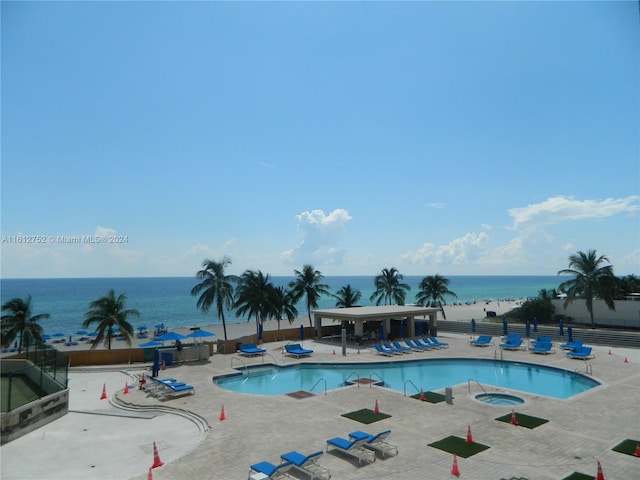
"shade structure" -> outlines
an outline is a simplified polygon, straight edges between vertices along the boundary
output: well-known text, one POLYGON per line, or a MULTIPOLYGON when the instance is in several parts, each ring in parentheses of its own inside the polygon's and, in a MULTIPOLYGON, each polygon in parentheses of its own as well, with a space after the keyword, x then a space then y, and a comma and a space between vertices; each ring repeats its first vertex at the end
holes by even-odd
POLYGON ((142 343, 137 346, 140 348, 146 348, 157 347, 162 345, 162 342, 155 341, 152 341, 148 342, 142 343))
POLYGON ((502 319, 503 325, 503 334, 504 336, 508 335, 508 326, 506 317, 503 317, 503 321, 502 319))
POLYGON ((573 330, 572 326, 568 326, 567 329, 567 333, 568 337, 567 342, 571 342, 573 341, 573 337, 572 332, 573 334, 573 330))
POLYGON ((472 333, 475 333, 476 331, 476 322, 474 318, 472 318, 471 321, 471 329, 472 333))
POLYGON ((533 329, 534 333, 537 333, 538 331, 538 322, 537 317, 534 317, 533 320, 533 329))
POLYGON ((530 336, 530 323, 528 319, 525 324, 525 334, 528 339, 530 336))
POLYGON ((215 336, 215 333, 210 332, 203 330, 198 329, 192 332, 185 337, 188 338, 201 338, 215 336))
POLYGON ((182 340, 186 338, 185 336, 180 334, 176 332, 168 332, 155 338, 156 341, 171 341, 182 340))

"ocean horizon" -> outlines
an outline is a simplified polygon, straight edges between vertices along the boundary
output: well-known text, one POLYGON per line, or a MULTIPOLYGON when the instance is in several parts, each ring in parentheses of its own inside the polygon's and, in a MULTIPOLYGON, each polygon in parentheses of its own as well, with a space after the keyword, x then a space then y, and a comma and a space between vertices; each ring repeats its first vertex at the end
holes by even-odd
MULTIPOLYGON (((151 329, 160 323, 170 328, 216 325, 221 324, 214 307, 206 314, 196 308, 197 297, 190 295, 191 289, 200 281, 194 277, 98 277, 93 278, 7 279, 0 279, 0 296, 2 305, 11 298, 32 296, 32 315, 48 313, 52 318, 40 322, 46 333, 62 332, 68 335, 73 334, 80 329, 90 302, 104 295, 112 288, 117 295, 125 293, 127 297, 127 308, 138 309, 141 317, 130 319, 134 327, 144 325, 151 329)), ((555 289, 565 278, 557 276, 504 275, 500 276, 449 276, 449 288, 457 294, 457 298, 448 298, 446 303, 519 300, 537 296, 540 289, 555 289)), ((374 291, 374 275, 355 276, 326 276, 323 281, 334 295, 340 288, 348 284, 362 293, 360 305, 374 305, 369 299, 374 291)), ((404 276, 403 281, 412 287, 406 298, 407 305, 414 302, 419 283, 425 276, 404 276)), ((286 286, 296 277, 290 276, 272 276, 271 280, 275 286, 286 286)), ((233 311, 225 312, 226 323, 241 323, 249 321, 246 317, 238 318, 233 311)), ((319 309, 335 308, 335 297, 322 296, 319 309)), ((299 318, 307 315, 304 300, 297 305, 299 318)))

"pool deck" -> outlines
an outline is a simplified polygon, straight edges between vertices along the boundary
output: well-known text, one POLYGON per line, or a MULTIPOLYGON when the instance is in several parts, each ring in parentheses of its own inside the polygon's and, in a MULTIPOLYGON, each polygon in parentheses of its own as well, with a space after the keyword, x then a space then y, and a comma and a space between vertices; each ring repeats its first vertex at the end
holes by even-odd
MULTIPOLYGON (((389 441, 398 447, 399 455, 359 467, 347 458, 331 452, 320 457, 319 462, 331 471, 332 478, 350 480, 384 478, 450 478, 453 455, 427 445, 451 435, 466 438, 467 428, 471 427, 474 441, 492 447, 471 457, 457 459, 461 476, 478 480, 499 480, 513 477, 540 480, 558 480, 576 471, 596 476, 596 461, 600 460, 606 479, 635 478, 640 466, 640 458, 615 452, 610 449, 625 439, 640 439, 640 351, 627 349, 593 348, 596 358, 586 361, 567 359, 561 349, 550 355, 536 355, 523 351, 504 351, 504 359, 535 363, 584 372, 589 364, 594 376, 602 385, 566 400, 562 400, 515 392, 526 401, 515 411, 550 420, 533 430, 494 420, 511 412, 511 407, 482 404, 472 398, 483 390, 476 383, 453 385, 454 404, 421 402, 394 390, 366 385, 345 387, 299 400, 286 395, 270 396, 238 394, 219 388, 211 380, 213 376, 236 371, 230 367, 273 362, 280 364, 315 362, 375 362, 422 358, 493 358, 501 353, 496 346, 482 348, 469 345, 469 336, 443 333, 439 338, 449 343, 451 348, 388 358, 363 350, 350 349, 343 357, 339 347, 307 340, 303 346, 316 352, 308 359, 293 359, 281 354, 283 342, 264 345, 268 352, 264 357, 243 358, 236 355, 214 355, 206 363, 175 366, 162 371, 160 377, 174 377, 195 387, 197 393, 161 402, 134 388, 125 396, 121 390, 114 395, 132 405, 169 407, 191 411, 204 418, 211 428, 204 434, 192 433, 196 440, 186 445, 180 434, 157 425, 144 429, 148 443, 158 441, 159 456, 166 465, 153 470, 154 480, 183 478, 247 479, 250 464, 266 461, 277 464, 281 454, 293 450, 306 454, 325 449, 327 439, 358 430, 374 433, 391 429, 389 441), (380 410, 392 417, 367 425, 344 418, 342 414, 365 408, 373 409, 377 400, 380 410), (227 420, 218 420, 223 406, 227 420)), ((147 451, 130 460, 119 476, 93 467, 91 478, 145 480, 153 458, 147 451)), ((129 448, 139 449, 140 419, 109 418, 120 434, 113 441, 126 444, 129 440, 127 433, 137 430, 129 448)), ((66 479, 89 478, 79 464, 62 459, 47 466, 66 479)), ((34 435, 21 444, 21 448, 38 448, 39 436, 34 435)), ((65 447, 72 452, 80 437, 69 433, 65 447)), ((94 385, 101 385, 104 372, 97 370, 89 375, 94 385)), ((56 430, 56 421, 46 427, 47 435, 56 430)), ((133 372, 143 372, 143 367, 122 366, 133 372)), ((108 451, 109 444, 96 444, 94 448, 108 451)), ((8 461, 3 452, 3 478, 8 461)), ((71 388, 83 388, 80 379, 71 388)), ((506 391, 482 385, 489 391, 506 391)))

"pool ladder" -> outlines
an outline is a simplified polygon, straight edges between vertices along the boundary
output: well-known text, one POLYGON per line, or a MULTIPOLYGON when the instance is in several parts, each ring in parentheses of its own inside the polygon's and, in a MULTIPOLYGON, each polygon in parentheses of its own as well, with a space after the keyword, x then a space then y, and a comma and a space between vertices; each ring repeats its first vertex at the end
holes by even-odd
MULTIPOLYGON (((370 389, 374 383, 374 378, 373 380, 374 374, 378 379, 380 384, 381 382, 384 387, 386 384, 383 379, 376 371, 371 371, 368 377, 370 381, 369 385, 370 389)), ((343 383, 345 384, 349 382, 350 378, 355 377, 354 381, 359 389, 361 383, 357 381, 361 378, 359 373, 354 371, 349 374, 345 379, 343 383)))
POLYGON ((469 379, 468 380, 468 390, 470 394, 471 392, 471 382, 475 382, 481 389, 485 394, 489 394, 488 393, 485 389, 476 379, 471 378, 469 379))
POLYGON ((412 380, 406 380, 404 383, 404 395, 406 398, 407 394, 407 388, 406 388, 408 383, 412 385, 415 390, 416 390, 419 394, 421 390, 416 386, 412 380))
POLYGON ((320 382, 323 382, 324 384, 324 391, 325 397, 327 394, 327 384, 326 379, 322 378, 319 378, 315 383, 311 389, 309 390, 310 394, 320 382))

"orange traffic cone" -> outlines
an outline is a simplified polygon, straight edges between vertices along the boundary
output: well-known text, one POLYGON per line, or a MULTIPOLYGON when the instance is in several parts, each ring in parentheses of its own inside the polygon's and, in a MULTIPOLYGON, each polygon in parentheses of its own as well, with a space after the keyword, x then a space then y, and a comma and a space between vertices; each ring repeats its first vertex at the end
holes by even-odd
POLYGON ((612 353, 610 349, 609 348, 608 355, 612 355, 612 353))
POLYGON ((153 443, 153 456, 154 454, 153 464, 151 468, 155 468, 160 467, 165 464, 160 460, 160 459, 155 441, 153 443))
POLYGON ((518 425, 518 422, 515 411, 513 408, 512 411, 510 423, 513 425, 518 425))
POLYGON ((219 417, 219 420, 222 421, 226 420, 226 417, 224 409, 224 405, 222 405, 221 410, 219 417))
POLYGON ((453 463, 451 471, 451 475, 458 477, 460 476, 460 473, 457 462, 457 458, 456 454, 454 454, 453 459, 453 463))
POLYGON ((425 397, 422 387, 420 390, 420 395, 419 399, 424 402, 425 401, 425 397))
POLYGON ((640 457, 640 441, 638 444, 637 442, 636 448, 633 456, 640 457))
POLYGON ((469 443, 473 443, 473 440, 470 425, 468 427, 466 442, 469 443))
POLYGON ((360 354, 360 349, 358 349, 357 352, 357 354, 360 354))
POLYGON ((379 408, 378 402, 376 398, 375 404, 374 411, 375 414, 379 414, 380 413, 379 408))
POLYGON ((148 473, 147 480, 153 480, 153 478, 152 471, 153 467, 149 467, 148 473))
POLYGON ((284 346, 281 350, 281 354, 284 355, 285 351, 284 346))
POLYGON ((625 357, 624 362, 625 363, 629 363, 627 357, 625 357))
POLYGON ((597 475, 595 480, 605 480, 600 462, 599 460, 597 463, 597 475))
POLYGON ((128 394, 129 392, 128 384, 125 381, 125 385, 124 389, 123 394, 128 394))
POLYGON ((335 349, 333 349, 333 355, 336 355, 335 349))
POLYGON ((107 398, 106 389, 106 384, 103 384, 102 394, 101 395, 100 400, 105 399, 107 398))

